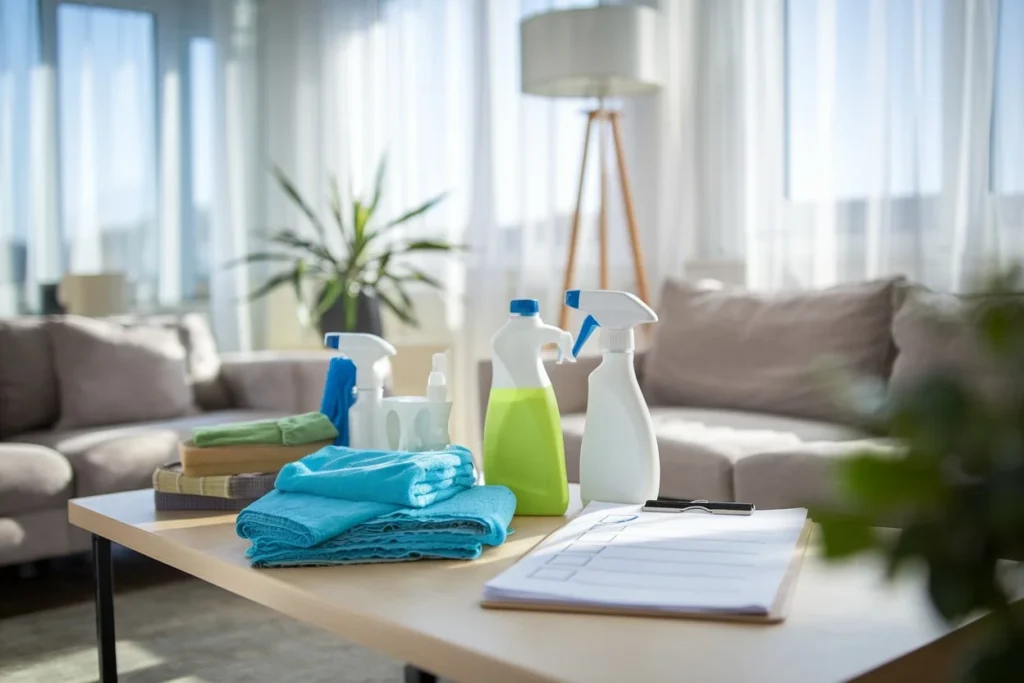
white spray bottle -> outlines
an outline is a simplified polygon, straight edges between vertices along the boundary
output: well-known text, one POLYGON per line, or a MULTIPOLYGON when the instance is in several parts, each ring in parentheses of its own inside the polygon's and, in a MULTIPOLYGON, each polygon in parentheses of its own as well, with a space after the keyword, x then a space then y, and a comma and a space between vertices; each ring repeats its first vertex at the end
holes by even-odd
POLYGON ((602 364, 590 374, 587 411, 580 457, 581 496, 583 500, 635 504, 657 498, 660 486, 660 458, 652 420, 639 386, 634 367, 634 326, 657 321, 657 315, 635 295, 626 292, 606 290, 569 290, 565 296, 566 305, 589 313, 581 328, 572 352, 575 357, 596 327, 601 327, 602 364))
POLYGON ((327 333, 325 337, 325 346, 339 351, 352 360, 356 367, 356 380, 355 385, 356 399, 349 411, 350 448, 373 449, 380 448, 383 438, 380 419, 383 396, 383 380, 374 367, 381 359, 396 355, 396 350, 391 344, 375 335, 363 333, 327 333))

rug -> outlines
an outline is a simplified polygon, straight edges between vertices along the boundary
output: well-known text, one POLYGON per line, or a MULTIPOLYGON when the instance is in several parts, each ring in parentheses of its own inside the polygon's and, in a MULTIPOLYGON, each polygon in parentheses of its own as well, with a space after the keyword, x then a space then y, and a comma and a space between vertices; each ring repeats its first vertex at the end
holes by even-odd
MULTIPOLYGON (((119 679, 123 683, 223 683, 301 681, 305 683, 396 683, 402 680, 402 665, 394 660, 277 613, 201 581, 188 580, 118 595, 115 600, 119 679)), ((98 680, 94 609, 91 602, 0 620, 0 683, 93 683, 98 680)))

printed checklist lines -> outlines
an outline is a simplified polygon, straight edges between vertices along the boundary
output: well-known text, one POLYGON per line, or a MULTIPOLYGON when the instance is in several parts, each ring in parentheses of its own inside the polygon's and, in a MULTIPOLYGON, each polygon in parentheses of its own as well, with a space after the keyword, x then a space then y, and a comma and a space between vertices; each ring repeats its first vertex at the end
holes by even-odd
POLYGON ((641 512, 637 506, 617 506, 595 503, 511 568, 485 586, 485 596, 490 599, 536 601, 627 609, 726 612, 766 614, 773 602, 792 559, 806 519, 806 510, 759 511, 747 518, 641 512))

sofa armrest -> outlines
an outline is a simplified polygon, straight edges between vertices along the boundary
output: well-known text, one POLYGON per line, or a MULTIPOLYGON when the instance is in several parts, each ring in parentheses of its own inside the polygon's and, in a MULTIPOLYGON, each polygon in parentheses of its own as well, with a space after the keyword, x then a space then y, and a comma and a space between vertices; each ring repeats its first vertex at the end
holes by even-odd
POLYGON ((221 375, 231 392, 234 407, 282 412, 296 414, 319 410, 331 354, 312 351, 308 352, 262 352, 226 354, 221 359, 221 375))
MULTIPOLYGON (((544 361, 544 366, 552 384, 561 414, 584 413, 587 405, 588 381, 590 373, 597 368, 601 361, 601 355, 579 357, 575 363, 558 364, 555 360, 544 361)), ((484 419, 492 380, 492 365, 490 359, 478 363, 478 385, 481 425, 484 419)), ((634 364, 639 381, 642 381, 643 353, 635 353, 634 364)))

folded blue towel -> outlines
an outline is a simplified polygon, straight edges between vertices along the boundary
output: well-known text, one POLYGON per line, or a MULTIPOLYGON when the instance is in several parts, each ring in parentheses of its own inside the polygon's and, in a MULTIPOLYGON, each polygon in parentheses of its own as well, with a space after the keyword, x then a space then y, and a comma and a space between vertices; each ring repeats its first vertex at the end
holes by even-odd
POLYGON ((235 523, 238 535, 253 542, 247 554, 253 566, 260 567, 393 562, 432 558, 457 559, 475 559, 481 554, 483 545, 497 546, 504 542, 516 505, 515 495, 504 486, 474 486, 446 500, 424 508, 411 508, 379 503, 356 502, 297 493, 274 491, 259 499, 240 512, 235 523))
POLYGON ((281 468, 274 487, 281 491, 307 494, 347 500, 383 503, 419 508, 448 499, 475 484, 474 466, 469 449, 455 445, 437 451, 415 452, 359 450, 344 447, 328 446, 281 468))
POLYGON ((355 390, 356 374, 356 367, 353 361, 345 357, 335 357, 330 360, 320 410, 334 425, 337 430, 338 435, 333 444, 340 446, 347 446, 349 442, 348 416, 349 410, 356 400, 355 390))

